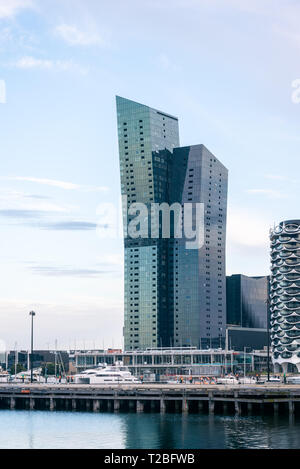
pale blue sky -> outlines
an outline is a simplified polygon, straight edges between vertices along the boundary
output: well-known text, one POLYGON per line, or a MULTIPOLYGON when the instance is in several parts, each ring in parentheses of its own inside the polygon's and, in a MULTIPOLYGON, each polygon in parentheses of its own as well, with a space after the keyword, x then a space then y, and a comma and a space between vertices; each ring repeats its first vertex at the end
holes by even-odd
POLYGON ((204 143, 229 168, 228 273, 267 274, 269 269, 268 230, 273 223, 287 218, 299 218, 299 191, 300 105, 292 101, 292 82, 300 77, 300 5, 298 0, 51 0, 0 0, 0 79, 6 83, 6 104, 0 104, 0 242, 1 248, 0 291, 0 338, 12 347, 17 340, 19 347, 29 346, 29 309, 36 308, 37 346, 53 348, 56 337, 60 346, 103 346, 121 345, 123 314, 122 239, 100 239, 95 229, 98 220, 97 207, 103 202, 117 203, 120 193, 115 102, 116 93, 180 117, 181 145, 204 143))

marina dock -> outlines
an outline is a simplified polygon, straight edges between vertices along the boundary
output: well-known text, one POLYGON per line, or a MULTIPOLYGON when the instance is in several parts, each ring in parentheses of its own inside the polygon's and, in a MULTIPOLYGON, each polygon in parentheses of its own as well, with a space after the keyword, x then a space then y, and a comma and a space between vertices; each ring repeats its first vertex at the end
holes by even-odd
POLYGON ((300 414, 300 385, 235 385, 187 385, 153 384, 131 385, 103 385, 95 386, 89 385, 17 384, 0 384, 0 409, 58 410, 102 412, 160 412, 203 413, 214 414, 227 413, 239 415, 270 413, 286 413, 291 415, 300 414))

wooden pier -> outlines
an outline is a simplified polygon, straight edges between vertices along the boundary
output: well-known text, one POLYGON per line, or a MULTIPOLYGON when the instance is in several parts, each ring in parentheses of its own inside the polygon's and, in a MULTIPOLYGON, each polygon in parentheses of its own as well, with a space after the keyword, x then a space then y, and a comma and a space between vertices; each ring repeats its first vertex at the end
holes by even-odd
POLYGON ((67 385, 39 384, 0 384, 0 409, 57 410, 103 412, 115 412, 130 411, 139 413, 146 412, 180 412, 184 414, 202 412, 210 414, 226 413, 239 415, 243 414, 284 413, 291 415, 300 414, 300 386, 296 385, 219 385, 181 385, 159 384, 124 385, 81 385, 71 384, 67 385))

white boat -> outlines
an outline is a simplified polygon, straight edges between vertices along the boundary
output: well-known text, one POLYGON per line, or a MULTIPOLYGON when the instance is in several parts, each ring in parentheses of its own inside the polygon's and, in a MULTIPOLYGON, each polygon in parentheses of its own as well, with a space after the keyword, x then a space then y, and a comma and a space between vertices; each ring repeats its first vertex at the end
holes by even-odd
POLYGON ((257 384, 265 384, 269 383, 280 384, 281 382, 281 378, 278 376, 270 376, 270 377, 269 381, 268 380, 267 376, 264 375, 259 378, 258 377, 257 384))
MULTIPOLYGON (((25 383, 29 383, 31 379, 31 370, 27 370, 19 373, 15 375, 12 375, 11 380, 14 382, 25 383)), ((43 378, 41 374, 42 370, 42 368, 38 368, 33 370, 33 381, 36 382, 43 382, 43 378)))
POLYGON ((10 376, 8 372, 1 371, 0 374, 0 383, 7 383, 9 380, 10 376))
POLYGON ((300 384, 300 376, 291 376, 287 377, 287 383, 290 384, 300 384))
POLYGON ((276 383, 281 383, 281 378, 278 376, 271 376, 269 382, 276 383))
POLYGON ((239 378, 240 385, 241 384, 256 384, 256 382, 257 382, 255 378, 251 377, 243 377, 239 378))
POLYGON ((234 376, 230 375, 222 378, 217 378, 217 384, 232 385, 236 385, 240 384, 240 381, 234 376))
POLYGON ((74 376, 74 382, 78 384, 138 384, 141 382, 132 375, 128 368, 124 366, 122 362, 116 362, 116 365, 110 365, 104 364, 92 369, 88 369, 74 376))

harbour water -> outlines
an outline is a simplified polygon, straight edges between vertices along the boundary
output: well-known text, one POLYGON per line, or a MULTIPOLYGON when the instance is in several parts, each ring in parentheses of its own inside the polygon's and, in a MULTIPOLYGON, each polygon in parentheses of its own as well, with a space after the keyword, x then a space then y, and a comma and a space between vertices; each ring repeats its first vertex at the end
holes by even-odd
POLYGON ((116 414, 110 413, 66 412, 60 412, 9 410, 0 410, 0 449, 36 449, 45 448, 58 449, 63 448, 104 449, 237 449, 300 448, 300 418, 290 418, 286 416, 219 416, 214 416, 194 414, 185 415, 179 414, 147 414, 125 413, 116 414))

